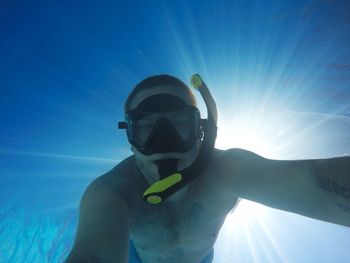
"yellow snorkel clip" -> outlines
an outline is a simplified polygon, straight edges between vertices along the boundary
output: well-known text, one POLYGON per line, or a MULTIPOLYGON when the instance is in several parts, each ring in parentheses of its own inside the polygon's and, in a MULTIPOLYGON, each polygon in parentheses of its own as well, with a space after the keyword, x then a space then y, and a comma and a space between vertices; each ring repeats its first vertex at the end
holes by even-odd
POLYGON ((162 202, 162 198, 160 194, 158 193, 161 193, 165 191, 169 188, 182 180, 182 175, 179 173, 175 173, 155 183, 149 188, 144 192, 143 197, 146 198, 147 202, 151 203, 152 204, 158 204, 162 202))

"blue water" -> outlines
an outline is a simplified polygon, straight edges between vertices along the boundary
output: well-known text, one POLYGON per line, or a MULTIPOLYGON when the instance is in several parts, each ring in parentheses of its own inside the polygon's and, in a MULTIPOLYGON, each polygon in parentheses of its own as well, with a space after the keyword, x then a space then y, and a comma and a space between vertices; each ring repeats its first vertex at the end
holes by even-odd
MULTIPOLYGON (((133 86, 148 75, 164 73, 175 75, 188 83, 192 73, 200 73, 212 91, 219 110, 219 133, 216 147, 224 149, 238 147, 254 151, 266 157, 281 159, 320 158, 349 155, 350 151, 350 16, 350 5, 348 1, 274 1, 166 1, 130 1, 126 4, 116 1, 61 1, 57 3, 50 1, 1 1, 0 7, 0 262, 62 262, 72 245, 76 229, 79 202, 84 189, 93 179, 109 170, 131 153, 124 133, 116 129, 117 122, 123 118, 123 103, 133 86)), ((350 242, 350 229, 245 202, 243 202, 235 213, 229 216, 221 232, 215 248, 214 262, 349 262, 348 250, 350 242)), ((200 102, 200 108, 205 115, 204 103, 200 102)))

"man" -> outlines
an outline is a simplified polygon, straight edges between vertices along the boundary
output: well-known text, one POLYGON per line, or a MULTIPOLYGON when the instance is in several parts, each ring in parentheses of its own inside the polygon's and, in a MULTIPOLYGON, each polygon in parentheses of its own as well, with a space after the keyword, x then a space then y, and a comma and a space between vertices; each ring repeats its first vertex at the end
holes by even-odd
POLYGON ((114 262, 118 263, 137 262, 151 263, 158 262, 180 262, 185 263, 212 262, 214 243, 227 214, 238 204, 238 198, 245 198, 278 209, 350 227, 350 157, 314 160, 279 161, 266 159, 251 152, 241 149, 219 150, 213 147, 216 135, 216 107, 209 92, 198 75, 192 81, 199 88, 208 108, 208 120, 201 120, 193 94, 185 84, 178 79, 167 75, 149 77, 138 84, 129 96, 125 104, 126 122, 120 124, 120 128, 125 128, 134 155, 126 159, 114 168, 91 183, 85 192, 81 201, 79 224, 73 248, 66 262, 114 262))

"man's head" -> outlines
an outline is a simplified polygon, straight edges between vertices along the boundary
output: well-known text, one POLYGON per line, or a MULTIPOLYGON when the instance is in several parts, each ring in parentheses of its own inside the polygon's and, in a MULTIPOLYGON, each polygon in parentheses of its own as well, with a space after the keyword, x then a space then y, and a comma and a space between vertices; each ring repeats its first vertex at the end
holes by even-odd
POLYGON ((149 169, 156 171, 154 162, 163 159, 175 158, 179 160, 178 169, 188 167, 195 159, 199 149, 201 136, 199 111, 196 107, 196 101, 193 93, 183 82, 176 78, 168 75, 152 76, 140 82, 134 89, 128 97, 124 106, 127 120, 129 141, 132 145, 132 149, 138 162, 139 166, 144 173, 149 173, 149 169))

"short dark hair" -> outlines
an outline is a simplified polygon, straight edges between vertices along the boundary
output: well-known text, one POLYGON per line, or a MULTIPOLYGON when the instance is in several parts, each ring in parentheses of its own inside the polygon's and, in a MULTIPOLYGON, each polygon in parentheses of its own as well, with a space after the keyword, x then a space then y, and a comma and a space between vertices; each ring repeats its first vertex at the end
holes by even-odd
POLYGON ((196 100, 194 95, 187 85, 177 78, 169 75, 155 75, 147 78, 142 81, 136 85, 127 98, 126 103, 125 101, 124 108, 125 112, 126 112, 130 109, 130 105, 136 94, 143 90, 149 89, 158 86, 162 86, 172 88, 177 87, 175 88, 180 89, 186 93, 189 97, 194 106, 195 104, 196 106, 196 100))

